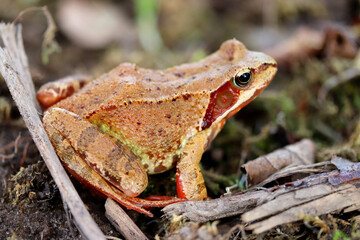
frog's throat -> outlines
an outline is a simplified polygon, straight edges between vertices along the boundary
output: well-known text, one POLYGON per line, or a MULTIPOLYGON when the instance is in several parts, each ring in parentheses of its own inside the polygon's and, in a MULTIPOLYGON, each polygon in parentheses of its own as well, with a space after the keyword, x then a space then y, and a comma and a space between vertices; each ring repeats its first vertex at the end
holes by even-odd
POLYGON ((165 154, 165 158, 161 161, 156 161, 156 159, 151 159, 144 149, 136 145, 132 142, 126 139, 121 133, 112 131, 108 125, 102 123, 94 122, 92 123, 99 128, 98 129, 102 132, 111 135, 130 148, 130 149, 140 160, 145 169, 148 174, 155 174, 167 171, 175 166, 176 162, 179 158, 175 156, 180 156, 185 146, 189 140, 193 136, 198 132, 194 129, 188 136, 184 137, 180 140, 180 145, 179 149, 174 152, 169 153, 165 154), (160 166, 162 170, 158 170, 160 166))

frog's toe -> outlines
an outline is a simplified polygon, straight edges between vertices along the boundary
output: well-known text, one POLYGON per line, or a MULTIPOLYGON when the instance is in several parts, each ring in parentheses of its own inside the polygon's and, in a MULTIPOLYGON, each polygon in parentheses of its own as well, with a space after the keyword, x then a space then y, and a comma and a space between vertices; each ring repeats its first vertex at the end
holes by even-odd
POLYGON ((86 84, 91 81, 91 77, 80 75, 76 76, 69 76, 58 80, 53 82, 46 83, 38 90, 37 94, 37 98, 41 106, 46 109, 52 106, 61 100, 68 97, 77 92, 86 84))

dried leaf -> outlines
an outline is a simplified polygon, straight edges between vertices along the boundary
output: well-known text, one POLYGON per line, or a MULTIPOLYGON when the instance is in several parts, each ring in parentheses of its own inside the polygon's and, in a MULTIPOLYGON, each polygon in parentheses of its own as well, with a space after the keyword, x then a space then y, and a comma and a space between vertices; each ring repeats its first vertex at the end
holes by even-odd
POLYGON ((305 139, 299 142, 285 147, 285 148, 277 150, 267 155, 258 158, 243 165, 242 168, 243 171, 248 174, 249 178, 249 182, 252 184, 256 184, 261 182, 273 174, 281 169, 286 167, 290 165, 302 165, 309 164, 313 163, 315 154, 315 146, 313 142, 309 139, 305 139))

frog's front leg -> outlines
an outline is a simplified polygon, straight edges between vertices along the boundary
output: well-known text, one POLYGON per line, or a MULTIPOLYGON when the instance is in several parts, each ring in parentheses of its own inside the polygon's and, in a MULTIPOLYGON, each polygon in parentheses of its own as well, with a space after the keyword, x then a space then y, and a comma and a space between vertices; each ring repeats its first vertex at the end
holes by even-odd
POLYGON ((199 163, 204 152, 208 147, 209 143, 215 138, 224 125, 225 121, 221 121, 210 129, 209 131, 201 132, 191 139, 189 141, 184 148, 179 161, 177 164, 177 171, 176 175, 177 183, 177 193, 179 198, 184 198, 190 200, 207 200, 207 193, 202 173, 200 168, 199 163))
POLYGON ((206 148, 207 142, 208 140, 206 134, 198 134, 187 143, 181 155, 181 157, 177 165, 177 171, 176 175, 177 185, 177 193, 179 198, 184 198, 190 200, 207 200, 207 193, 203 177, 199 165, 202 155, 206 148))
POLYGON ((42 107, 46 109, 52 106, 61 100, 66 98, 77 92, 84 86, 92 80, 89 76, 83 75, 73 75, 75 76, 70 76, 60 79, 56 81, 46 83, 38 90, 37 94, 37 98, 42 107))

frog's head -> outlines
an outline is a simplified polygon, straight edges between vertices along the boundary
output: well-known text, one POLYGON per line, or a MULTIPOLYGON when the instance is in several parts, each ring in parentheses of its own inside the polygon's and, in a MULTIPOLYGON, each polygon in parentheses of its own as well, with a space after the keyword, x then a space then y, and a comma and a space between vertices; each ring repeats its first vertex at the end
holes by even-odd
POLYGON ((202 127, 203 130, 208 128, 217 123, 232 116, 259 95, 266 86, 271 82, 277 71, 277 65, 274 59, 264 53, 248 51, 242 43, 234 39, 224 42, 218 51, 213 56, 215 61, 220 65, 226 66, 222 76, 223 82, 220 82, 217 88, 210 93, 210 102, 203 120, 202 127))

